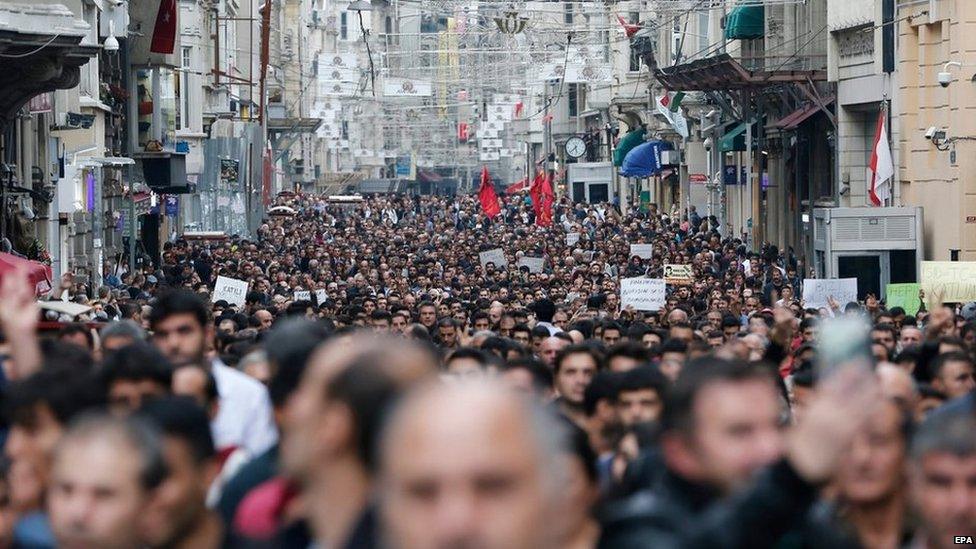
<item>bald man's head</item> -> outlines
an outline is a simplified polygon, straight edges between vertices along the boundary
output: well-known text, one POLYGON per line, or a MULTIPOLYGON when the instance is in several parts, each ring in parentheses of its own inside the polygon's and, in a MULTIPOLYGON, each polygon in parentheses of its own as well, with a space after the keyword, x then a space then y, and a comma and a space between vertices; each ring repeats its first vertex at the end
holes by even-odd
POLYGON ((286 405, 281 449, 283 470, 292 478, 301 482, 313 482, 323 470, 344 458, 351 458, 368 473, 372 472, 375 456, 374 447, 387 412, 399 395, 412 385, 436 373, 436 360, 426 349, 410 341, 368 336, 339 337, 325 344, 312 355, 298 390, 286 405))
POLYGON ((891 363, 879 363, 875 369, 880 382, 880 386, 883 396, 893 400, 906 411, 912 411, 919 397, 917 385, 912 377, 906 370, 891 363))
POLYGON ((427 386, 408 397, 391 421, 382 446, 384 486, 383 514, 390 540, 394 547, 450 547, 527 548, 552 546, 553 537, 559 531, 560 479, 565 478, 559 457, 562 427, 542 411, 495 382, 427 386))
POLYGON ((539 353, 542 360, 546 365, 552 368, 555 362, 555 358, 559 351, 570 344, 569 342, 564 339, 556 337, 547 337, 541 344, 539 353))

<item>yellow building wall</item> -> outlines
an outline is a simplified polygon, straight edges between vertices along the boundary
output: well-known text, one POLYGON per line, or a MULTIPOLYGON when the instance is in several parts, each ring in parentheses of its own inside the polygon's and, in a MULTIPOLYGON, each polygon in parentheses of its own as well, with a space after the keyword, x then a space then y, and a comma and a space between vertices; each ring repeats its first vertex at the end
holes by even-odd
POLYGON ((898 172, 905 204, 924 206, 925 259, 949 260, 951 249, 960 249, 960 260, 976 260, 976 84, 972 80, 976 67, 976 2, 969 0, 940 0, 934 13, 903 21, 898 26, 898 75, 901 130, 899 144, 902 162, 898 172), (940 151, 924 136, 926 129, 933 126, 946 130, 949 138, 957 138, 948 151, 940 151), (955 80, 947 89, 938 84, 938 74, 949 60, 963 63, 962 69, 950 68, 955 80), (950 152, 955 148, 955 163, 950 152), (972 223, 967 223, 967 217, 972 217, 972 223))

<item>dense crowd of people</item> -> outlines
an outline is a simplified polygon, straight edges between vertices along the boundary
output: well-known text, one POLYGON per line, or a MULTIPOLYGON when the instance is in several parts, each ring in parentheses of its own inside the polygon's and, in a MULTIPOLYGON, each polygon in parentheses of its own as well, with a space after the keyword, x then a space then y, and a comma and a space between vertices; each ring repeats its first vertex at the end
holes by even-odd
POLYGON ((40 334, 41 320, 69 320, 39 305, 25 276, 7 275, 0 282, 0 348, 4 451, 0 481, 0 547, 566 548, 795 547, 939 548, 972 542, 976 532, 976 306, 948 305, 929 295, 914 316, 876 298, 809 309, 799 297, 808 268, 792 252, 767 245, 754 252, 742 239, 721 236, 715 219, 687 211, 634 210, 623 214, 612 205, 555 203, 551 226, 539 226, 529 198, 507 197, 499 215, 489 220, 473 197, 378 196, 341 204, 320 196, 299 195, 278 199, 295 213, 268 217, 254 237, 166 242, 158 264, 145 257, 134 272, 106 264, 104 286, 91 287, 66 276, 51 297, 92 307, 78 322, 63 322, 60 331, 40 334), (662 276, 666 264, 691 265, 693 280, 668 286, 664 307, 645 312, 621 301, 620 279, 662 276), (247 283, 242 302, 213 295, 219 276, 247 283), (652 257, 631 256, 632 244, 651 244, 652 257))

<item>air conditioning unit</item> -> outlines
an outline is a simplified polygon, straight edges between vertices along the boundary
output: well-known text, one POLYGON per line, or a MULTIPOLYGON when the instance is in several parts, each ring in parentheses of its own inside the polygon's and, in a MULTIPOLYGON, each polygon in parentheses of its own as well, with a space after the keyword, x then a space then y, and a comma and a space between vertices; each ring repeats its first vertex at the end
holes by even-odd
POLYGON ((813 212, 814 266, 819 278, 858 278, 858 296, 863 298, 868 292, 881 297, 890 283, 905 283, 918 281, 920 261, 924 256, 923 223, 923 210, 919 207, 855 207, 851 208, 815 208, 813 212))

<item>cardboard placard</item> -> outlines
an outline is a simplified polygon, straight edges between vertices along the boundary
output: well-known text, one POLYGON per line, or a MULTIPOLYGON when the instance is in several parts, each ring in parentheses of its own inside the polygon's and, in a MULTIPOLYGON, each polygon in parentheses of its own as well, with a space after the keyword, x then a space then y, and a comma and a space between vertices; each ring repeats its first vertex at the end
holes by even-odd
POLYGON ((920 287, 920 283, 900 283, 898 284, 888 284, 886 287, 886 308, 889 310, 895 307, 902 307, 905 311, 907 315, 914 316, 918 311, 920 307, 919 291, 920 287))
POLYGON ((518 266, 520 267, 524 266, 528 267, 530 273, 541 273, 544 269, 544 258, 540 257, 532 257, 524 256, 518 259, 518 266))
POLYGON ((635 310, 644 311, 658 311, 665 307, 666 299, 666 287, 664 279, 653 279, 640 277, 621 279, 620 290, 620 299, 621 307, 632 306, 635 310))
POLYGON ((294 292, 294 301, 298 302, 299 301, 311 301, 311 292, 307 290, 300 290, 294 292))
POLYGON ((926 261, 922 261, 920 285, 926 296, 926 300, 940 298, 946 303, 964 303, 976 300, 976 262, 926 261))
POLYGON ((212 296, 212 302, 223 300, 230 304, 242 307, 245 305, 248 286, 248 282, 218 275, 212 296))
POLYGON ((315 293, 316 299, 316 303, 319 305, 323 304, 328 298, 327 290, 323 289, 318 289, 315 293))
POLYGON ((630 244, 630 253, 629 257, 637 256, 643 259, 651 259, 653 246, 652 244, 630 244))
POLYGON ((507 267, 508 263, 503 250, 499 247, 494 249, 485 251, 479 253, 479 259, 482 266, 484 267, 489 263, 494 263, 496 267, 501 268, 507 267))
POLYGON ((694 281, 694 274, 692 265, 684 264, 664 264, 664 279, 667 285, 691 285, 694 281))
POLYGON ((580 232, 571 232, 566 234, 566 245, 571 246, 575 245, 580 239, 580 232))
POLYGON ((858 297, 857 290, 857 278, 846 278, 844 279, 804 279, 803 286, 803 296, 804 306, 808 308, 822 308, 829 307, 828 298, 834 298, 842 309, 848 302, 856 302, 858 297))

